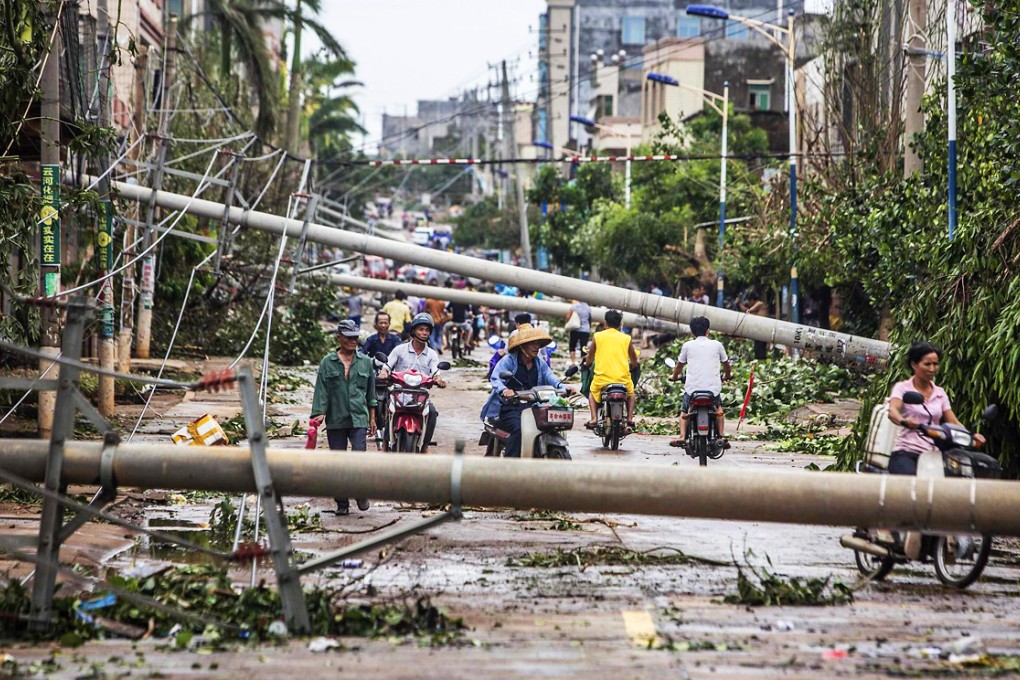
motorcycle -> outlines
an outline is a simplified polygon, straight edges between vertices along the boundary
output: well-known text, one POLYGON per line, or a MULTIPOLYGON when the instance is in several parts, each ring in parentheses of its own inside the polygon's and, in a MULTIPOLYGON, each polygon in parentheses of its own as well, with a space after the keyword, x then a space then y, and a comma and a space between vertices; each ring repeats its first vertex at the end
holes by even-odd
MULTIPOLYGON (((414 369, 401 372, 390 372, 388 378, 388 392, 386 402, 387 430, 384 431, 386 450, 404 453, 421 452, 426 422, 430 408, 429 389, 435 385, 435 376, 426 376, 414 369)), ((451 366, 449 362, 442 361, 436 366, 440 370, 448 370, 451 366)), ((380 352, 375 357, 377 361, 384 361, 385 355, 380 352)))
MULTIPOLYGON (((726 442, 718 435, 717 408, 714 393, 707 391, 696 391, 689 396, 688 421, 684 446, 686 452, 690 457, 698 459, 700 466, 707 466, 708 459, 719 459, 724 455, 726 442)), ((676 362, 671 358, 667 358, 664 363, 671 369, 675 368, 676 362)), ((686 376, 682 376, 678 380, 685 383, 686 376)))
POLYGON ((386 452, 390 450, 388 433, 390 420, 387 403, 391 381, 389 376, 381 377, 380 370, 388 365, 385 361, 378 358, 387 356, 380 352, 373 359, 375 370, 375 386, 377 402, 375 416, 376 430, 374 434, 378 450, 386 452))
MULTIPOLYGON (((858 571, 864 576, 877 582, 886 578, 895 566, 917 561, 933 563, 936 576, 943 584, 963 589, 978 580, 986 565, 992 548, 993 536, 980 534, 952 535, 913 531, 905 532, 860 527, 851 535, 845 535, 839 540, 842 546, 853 550, 858 571)), ((974 435, 967 428, 952 424, 933 424, 930 412, 929 422, 918 430, 921 435, 932 442, 935 448, 919 455, 916 477, 925 479, 950 477, 967 478, 999 478, 1002 469, 995 458, 975 450, 974 435)), ((879 405, 873 410, 867 460, 857 463, 857 473, 888 474, 886 467, 894 438, 886 436, 884 445, 876 447, 871 444, 882 436, 876 430, 886 429, 888 405, 879 405)), ((919 392, 906 392, 902 398, 905 404, 924 405, 924 399, 919 392)), ((982 420, 989 423, 997 415, 997 406, 989 405, 982 414, 982 420)))
POLYGON ((613 383, 602 389, 594 431, 602 439, 603 447, 618 451, 620 442, 629 433, 626 424, 627 389, 625 384, 613 383))
POLYGON ((470 325, 466 323, 462 324, 451 322, 447 324, 447 340, 451 355, 454 360, 462 358, 468 354, 473 350, 471 333, 469 329, 470 325))
MULTIPOLYGON (((562 396, 568 392, 546 385, 519 391, 505 401, 517 404, 531 404, 530 408, 524 410, 521 415, 521 458, 541 458, 561 460, 571 460, 566 439, 559 433, 572 429, 574 420, 574 409, 562 396)), ((495 422, 486 421, 478 445, 486 447, 485 457, 498 457, 502 455, 510 433, 500 429, 495 422)), ((504 382, 515 381, 512 372, 504 371, 499 376, 504 382)), ((565 371, 564 377, 570 377, 579 371, 575 365, 565 371)))

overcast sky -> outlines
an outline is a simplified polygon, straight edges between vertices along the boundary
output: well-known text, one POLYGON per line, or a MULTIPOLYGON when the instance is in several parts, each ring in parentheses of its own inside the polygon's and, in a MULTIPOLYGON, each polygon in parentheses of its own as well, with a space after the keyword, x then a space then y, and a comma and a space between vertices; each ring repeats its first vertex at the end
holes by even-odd
MULTIPOLYGON (((487 63, 519 59, 518 72, 521 81, 516 90, 521 96, 533 98, 537 84, 535 80, 538 18, 546 6, 545 0, 323 0, 320 19, 331 31, 357 63, 356 78, 366 85, 355 95, 369 132, 367 146, 372 152, 381 134, 381 117, 384 110, 391 114, 415 113, 417 99, 445 99, 472 85, 485 84, 489 78, 487 63)), ((314 43, 306 51, 314 51, 314 43)))
MULTIPOLYGON (((539 16, 546 8, 546 0, 322 0, 323 10, 319 17, 357 63, 356 78, 365 84, 355 95, 369 133, 364 141, 369 152, 374 152, 381 134, 381 117, 384 113, 414 115, 418 99, 446 99, 472 86, 486 84, 491 76, 487 66, 506 59, 515 65, 518 79, 514 93, 523 99, 534 99, 537 88, 537 29, 539 16)), ((826 11, 832 0, 806 0, 808 11, 826 11)), ((310 54, 319 46, 310 34, 303 51, 310 54)), ((354 143, 359 146, 364 142, 358 137, 354 143)))

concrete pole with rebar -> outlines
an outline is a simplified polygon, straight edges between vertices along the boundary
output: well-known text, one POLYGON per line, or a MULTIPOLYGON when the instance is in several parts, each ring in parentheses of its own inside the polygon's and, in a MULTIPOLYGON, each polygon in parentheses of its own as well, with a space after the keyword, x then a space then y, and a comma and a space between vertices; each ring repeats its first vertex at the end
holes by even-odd
MULTIPOLYGON (((889 343, 696 303, 514 266, 319 225, 310 225, 306 234, 309 240, 338 248, 431 267, 440 270, 489 281, 494 281, 565 298, 583 300, 594 306, 603 306, 644 316, 686 324, 695 316, 707 316, 713 330, 729 335, 784 345, 796 349, 813 351, 821 355, 864 363, 888 359, 889 343)), ((302 221, 232 206, 228 220, 246 227, 297 238, 301 234, 302 221)), ((167 210, 183 210, 196 216, 217 220, 223 217, 223 204, 168 192, 158 192, 154 202, 167 210)), ((116 182, 121 199, 147 201, 152 197, 152 190, 116 182)), ((84 182, 92 181, 90 177, 81 177, 84 182)))
MULTIPOLYGON (((467 456, 461 462, 459 477, 463 505, 541 509, 561 511, 668 516, 832 526, 861 526, 1020 536, 1020 498, 1016 482, 954 478, 929 479, 891 475, 866 475, 753 468, 703 468, 595 462, 501 459, 467 456)), ((348 497, 437 504, 451 502, 451 477, 459 471, 451 455, 399 456, 367 452, 356 455, 325 456, 320 453, 271 448, 266 453, 275 491, 280 496, 348 497)), ((250 449, 238 447, 186 447, 121 443, 108 461, 118 486, 146 489, 186 489, 235 493, 256 491, 250 449)), ((36 483, 44 478, 48 441, 0 439, 0 468, 36 483)), ((99 484, 103 455, 103 442, 67 442, 62 481, 68 484, 99 484)))

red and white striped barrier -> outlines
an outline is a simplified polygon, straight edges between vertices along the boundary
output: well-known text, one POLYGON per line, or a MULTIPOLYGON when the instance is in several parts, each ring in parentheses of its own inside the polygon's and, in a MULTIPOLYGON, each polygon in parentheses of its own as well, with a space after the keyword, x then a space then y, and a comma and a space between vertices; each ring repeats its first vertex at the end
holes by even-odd
POLYGON ((466 158, 461 159, 455 158, 437 158, 435 159, 399 159, 371 161, 366 164, 373 167, 388 166, 415 165, 469 165, 482 163, 482 160, 466 158))
POLYGON ((523 162, 528 163, 538 163, 561 162, 568 163, 661 161, 688 160, 701 157, 668 154, 658 155, 622 156, 569 156, 558 158, 520 158, 487 160, 483 159, 461 158, 405 159, 378 160, 368 161, 364 164, 372 167, 389 166, 438 165, 473 165, 523 162))

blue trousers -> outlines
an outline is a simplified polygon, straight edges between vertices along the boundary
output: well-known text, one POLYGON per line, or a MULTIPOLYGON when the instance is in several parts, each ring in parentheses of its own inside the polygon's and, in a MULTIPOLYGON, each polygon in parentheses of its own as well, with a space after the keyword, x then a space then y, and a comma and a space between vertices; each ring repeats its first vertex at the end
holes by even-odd
POLYGON ((430 347, 438 352, 442 350, 443 329, 446 324, 435 324, 431 333, 429 343, 430 347))
POLYGON ((510 433, 509 437, 506 441, 504 449, 504 457, 520 458, 521 454, 521 415, 524 408, 516 408, 504 407, 501 411, 498 425, 500 429, 510 433))

